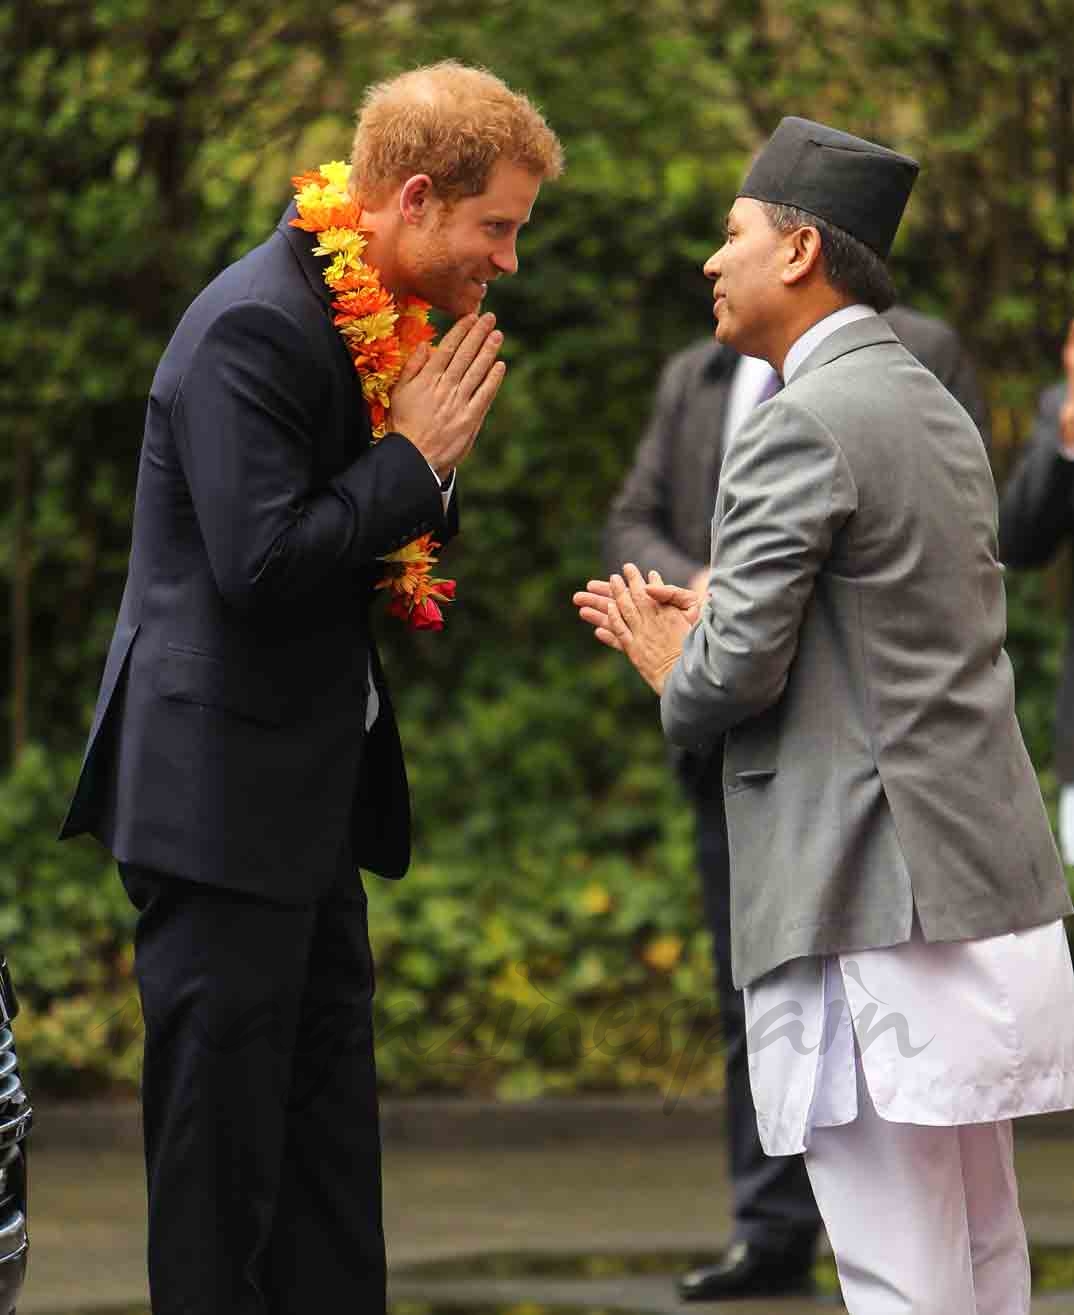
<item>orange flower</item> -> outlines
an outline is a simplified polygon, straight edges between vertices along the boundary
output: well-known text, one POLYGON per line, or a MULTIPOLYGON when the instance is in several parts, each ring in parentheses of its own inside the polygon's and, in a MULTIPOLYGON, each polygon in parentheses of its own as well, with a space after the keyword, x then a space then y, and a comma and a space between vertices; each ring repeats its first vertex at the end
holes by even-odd
POLYGON ((291 180, 296 192, 301 192, 305 187, 313 185, 323 187, 328 185, 328 179, 318 170, 310 170, 303 174, 292 176, 291 180))
MULTIPOLYGON (((333 292, 334 321, 360 378, 363 396, 369 409, 374 442, 388 432, 390 394, 408 357, 421 343, 434 339, 436 330, 428 323, 430 304, 411 296, 397 302, 381 282, 378 272, 361 258, 364 245, 357 237, 361 230, 362 203, 348 194, 349 167, 339 160, 293 177, 297 215, 290 225, 318 235, 319 254, 332 256, 323 274, 326 286, 333 292)), ((385 574, 375 587, 391 591, 389 613, 407 621, 413 628, 440 630, 444 624, 438 603, 455 599, 455 581, 432 577, 437 544, 429 533, 383 558, 385 574)))

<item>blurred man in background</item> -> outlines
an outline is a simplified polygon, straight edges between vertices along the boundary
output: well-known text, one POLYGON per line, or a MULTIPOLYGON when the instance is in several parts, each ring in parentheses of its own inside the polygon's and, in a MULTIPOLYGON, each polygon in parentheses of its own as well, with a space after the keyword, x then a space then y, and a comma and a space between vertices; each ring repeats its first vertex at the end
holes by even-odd
MULTIPOLYGON (((1000 502, 1000 556, 1006 565, 1018 568, 1044 566, 1074 533, 1074 319, 1069 326, 1061 357, 1065 378, 1047 389, 1040 395, 1033 433, 1021 460, 1005 486, 1000 502)), ((1055 724, 1055 766, 1061 784, 1059 815, 1060 846, 1064 862, 1074 865, 1074 605, 1069 612, 1066 654, 1057 700, 1055 724)))
MULTIPOLYGON (((728 1149, 733 1192, 734 1225, 731 1240, 720 1259, 687 1272, 679 1282, 685 1300, 717 1300, 807 1290, 821 1221, 801 1156, 768 1158, 761 1149, 749 1081, 742 994, 731 983, 728 841, 723 801, 721 740, 705 756, 674 750, 672 760, 696 814, 697 856, 705 915, 712 935, 725 1053, 728 1149)), ((605 562, 610 573, 631 560, 646 574, 655 568, 666 581, 704 593, 709 577, 710 534, 723 450, 754 407, 779 391, 779 377, 766 361, 740 355, 732 346, 706 338, 672 357, 662 374, 652 415, 631 469, 612 506, 605 535, 605 562)), ((886 319, 907 348, 947 387, 975 421, 987 446, 990 434, 988 412, 973 365, 954 330, 942 321, 900 306, 887 311, 886 319)))

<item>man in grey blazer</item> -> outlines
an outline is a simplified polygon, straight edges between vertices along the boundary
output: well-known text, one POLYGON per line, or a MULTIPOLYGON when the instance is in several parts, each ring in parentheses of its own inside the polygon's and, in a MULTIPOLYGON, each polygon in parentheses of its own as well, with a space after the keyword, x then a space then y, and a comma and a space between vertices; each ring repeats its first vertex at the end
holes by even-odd
POLYGON ((1072 908, 1036 781, 1015 717, 1001 569, 996 556, 996 500, 984 446, 967 414, 876 314, 895 299, 884 263, 918 168, 908 157, 806 120, 785 118, 753 167, 728 218, 726 244, 708 260, 719 340, 772 364, 786 387, 752 414, 724 453, 706 595, 668 585, 631 565, 575 596, 599 640, 624 652, 660 697, 663 726, 671 742, 702 752, 725 733, 724 791, 731 848, 732 977, 746 992, 750 1074, 762 1143, 770 1155, 802 1151, 852 1315, 911 1309, 918 1315, 1028 1312, 1030 1271, 1013 1170, 1011 1118, 1074 1104, 1074 980, 1061 920, 1072 908))
MULTIPOLYGON (((801 1157, 768 1157, 760 1145, 747 1068, 745 1015, 742 995, 731 982, 729 865, 722 785, 722 738, 701 755, 673 748, 672 761, 696 815, 696 852, 706 921, 712 934, 725 1068, 726 1134, 733 1201, 733 1234, 720 1257, 684 1272, 677 1287, 684 1300, 709 1301, 809 1290, 820 1219, 801 1157)), ((708 580, 711 519, 723 449, 754 406, 766 397, 777 378, 768 363, 742 356, 731 346, 708 338, 674 355, 662 372, 651 417, 632 466, 611 508, 604 538, 604 561, 610 573, 631 560, 645 573, 655 568, 668 583, 704 590, 708 580)), ((902 343, 931 371, 967 410, 988 445, 989 416, 973 364, 955 330, 942 321, 898 305, 884 313, 902 343)))
MULTIPOLYGON (((1074 534, 1074 319, 1069 326, 1062 354, 1065 379, 1044 390, 1040 398, 1032 436, 1022 457, 1003 490, 1000 502, 999 525, 1000 558, 1009 567, 1024 568, 1044 566, 1074 534)), ((1069 617, 1066 655, 1058 692, 1055 722, 1055 766, 1061 784, 1059 816, 1060 843, 1065 861, 1074 865, 1074 610, 1069 617)))

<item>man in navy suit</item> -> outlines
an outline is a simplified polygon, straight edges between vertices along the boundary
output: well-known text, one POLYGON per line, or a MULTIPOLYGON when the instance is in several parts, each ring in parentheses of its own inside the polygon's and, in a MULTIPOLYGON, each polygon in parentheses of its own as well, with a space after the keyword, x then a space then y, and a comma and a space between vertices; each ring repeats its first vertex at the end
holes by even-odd
POLYGON ((561 171, 560 144, 532 105, 490 74, 449 62, 405 74, 368 91, 356 131, 351 179, 369 242, 363 256, 395 298, 419 297, 459 318, 437 350, 417 349, 392 392, 389 431, 375 446, 361 381, 336 325, 315 237, 290 225, 293 206, 267 241, 219 275, 189 307, 162 358, 152 385, 138 478, 129 573, 84 762, 63 834, 92 833, 112 851, 139 916, 134 944, 145 1023, 143 1096, 149 1204, 149 1271, 154 1315, 295 1315, 342 1310, 384 1315, 385 1269, 371 1008, 374 985, 360 867, 397 879, 409 865, 409 801, 402 752, 368 617, 384 555, 430 531, 442 544, 458 527, 453 472, 469 452, 504 374, 493 316, 478 314, 489 281, 517 269, 516 242, 543 181, 561 171))

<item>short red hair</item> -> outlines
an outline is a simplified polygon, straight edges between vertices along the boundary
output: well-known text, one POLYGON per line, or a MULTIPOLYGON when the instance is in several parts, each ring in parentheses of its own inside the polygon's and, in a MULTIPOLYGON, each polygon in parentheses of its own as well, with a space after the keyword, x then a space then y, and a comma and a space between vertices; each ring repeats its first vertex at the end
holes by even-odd
POLYGON ((391 189, 417 174, 428 174, 439 197, 451 201, 485 192, 493 165, 503 158, 545 180, 559 177, 563 167, 563 151, 558 139, 526 95, 512 91, 503 81, 488 71, 449 60, 412 70, 369 87, 361 103, 352 152, 352 188, 367 205, 379 205, 391 189))

